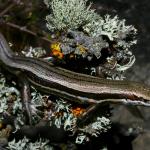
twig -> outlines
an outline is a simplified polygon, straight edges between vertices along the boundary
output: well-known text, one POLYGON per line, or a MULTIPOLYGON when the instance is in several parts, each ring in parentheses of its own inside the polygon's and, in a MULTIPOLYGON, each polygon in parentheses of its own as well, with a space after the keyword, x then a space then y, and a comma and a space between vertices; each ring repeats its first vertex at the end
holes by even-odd
POLYGON ((0 13, 0 17, 1 17, 8 12, 11 8, 15 6, 15 3, 12 3, 7 7, 0 13))
MULTIPOLYGON (((0 25, 1 23, 6 25, 17 29, 21 31, 25 32, 34 36, 39 37, 43 40, 47 42, 51 43, 51 40, 47 39, 49 38, 39 36, 38 34, 32 31, 27 29, 26 27, 22 27, 13 23, 9 22, 7 22, 3 20, 1 21, 0 19, 0 25)), ((17 4, 18 4, 22 1, 18 0, 13 0, 13 3, 12 3, 5 9, 0 13, 0 18, 1 20, 4 15, 5 14, 13 7, 17 4)))
POLYGON ((26 27, 22 27, 13 23, 9 22, 7 22, 3 21, 2 23, 6 25, 14 28, 27 33, 40 38, 45 41, 51 43, 52 41, 45 37, 38 36, 38 34, 32 31, 27 29, 26 27))

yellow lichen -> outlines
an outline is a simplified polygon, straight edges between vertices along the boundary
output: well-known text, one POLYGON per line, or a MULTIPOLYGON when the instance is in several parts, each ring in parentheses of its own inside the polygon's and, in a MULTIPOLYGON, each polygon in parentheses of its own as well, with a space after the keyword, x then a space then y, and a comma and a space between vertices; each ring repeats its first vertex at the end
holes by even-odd
POLYGON ((62 44, 58 42, 55 42, 50 45, 51 52, 52 50, 52 55, 60 59, 62 59, 64 55, 63 54, 61 51, 60 45, 62 44))
POLYGON ((84 113, 85 111, 85 109, 83 108, 78 107, 71 110, 71 111, 74 116, 77 117, 84 113))
POLYGON ((82 55, 83 54, 86 52, 87 52, 88 49, 82 45, 78 45, 77 47, 78 47, 82 55))
POLYGON ((57 51, 61 52, 60 43, 59 42, 55 42, 50 45, 50 48, 53 52, 53 50, 57 50, 57 51))

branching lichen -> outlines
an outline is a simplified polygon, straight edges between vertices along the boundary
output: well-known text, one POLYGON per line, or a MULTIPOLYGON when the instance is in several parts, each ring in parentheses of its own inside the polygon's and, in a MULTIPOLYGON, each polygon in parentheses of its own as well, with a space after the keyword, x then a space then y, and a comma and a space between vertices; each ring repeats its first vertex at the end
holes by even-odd
POLYGON ((111 127, 111 122, 108 118, 104 117, 97 117, 95 122, 93 122, 81 129, 78 130, 83 131, 77 135, 76 139, 76 143, 78 144, 82 144, 90 140, 89 134, 91 136, 99 137, 98 136, 102 133, 107 132, 111 127))
POLYGON ((44 0, 44 1, 47 6, 51 8, 52 14, 48 15, 46 18, 47 22, 47 26, 50 31, 68 29, 76 29, 80 27, 82 25, 91 21, 96 14, 95 15, 94 10, 90 9, 91 5, 91 4, 88 6, 86 6, 87 0, 44 0))
POLYGON ((104 18, 100 17, 95 20, 93 18, 92 22, 89 23, 84 26, 83 27, 84 31, 86 31, 90 36, 94 37, 98 37, 102 35, 104 35, 108 37, 110 41, 116 41, 117 47, 121 47, 125 49, 128 48, 134 44, 136 44, 137 40, 134 39, 134 37, 136 34, 137 30, 131 25, 125 25, 125 19, 121 20, 119 20, 118 16, 113 17, 113 18, 109 15, 105 15, 104 18), (128 40, 126 39, 129 38, 133 40, 128 40))
POLYGON ((22 110, 22 106, 20 102, 20 92, 14 87, 10 87, 7 85, 6 84, 6 79, 2 76, 4 75, 1 75, 0 80, 0 113, 5 113, 8 109, 9 106, 8 105, 12 98, 12 94, 14 94, 17 96, 14 96, 15 98, 12 112, 13 112, 14 115, 15 113, 15 112, 19 110, 19 109, 22 110))
POLYGON ((34 57, 38 58, 43 57, 46 53, 46 52, 43 48, 39 47, 33 48, 34 47, 29 47, 28 51, 21 51, 23 52, 21 53, 27 57, 34 57))
POLYGON ((52 147, 47 145, 49 141, 48 140, 44 140, 44 142, 42 139, 38 140, 35 142, 30 142, 29 139, 28 140, 25 136, 22 140, 19 140, 18 143, 15 139, 9 142, 8 145, 8 150, 41 150, 39 149, 46 150, 53 150, 53 149, 52 147))
POLYGON ((49 7, 51 8, 52 14, 48 15, 46 18, 47 22, 47 26, 50 31, 58 31, 68 29, 74 30, 82 27, 84 32, 88 33, 89 36, 93 37, 97 37, 104 35, 108 37, 110 41, 116 41, 117 43, 117 47, 120 47, 125 49, 128 48, 134 44, 136 44, 136 41, 134 37, 136 34, 137 30, 131 25, 125 25, 125 19, 121 20, 119 20, 118 16, 112 17, 108 14, 103 17, 96 13, 91 8, 91 4, 88 6, 86 6, 87 0, 44 0, 45 4, 49 7))
POLYGON ((107 132, 107 130, 111 128, 111 122, 108 118, 104 117, 97 117, 96 121, 91 123, 92 124, 87 125, 84 129, 81 129, 83 132, 88 133, 92 136, 98 137, 99 134, 103 132, 107 132))
MULTIPOLYGON (((112 79, 124 79, 123 72, 132 66, 135 62, 135 58, 129 48, 137 42, 135 38, 137 31, 132 25, 126 25, 125 19, 120 20, 118 16, 111 17, 111 16, 107 14, 103 16, 99 15, 95 11, 91 9, 91 4, 87 7, 87 0, 44 0, 45 4, 51 9, 51 14, 46 17, 47 22, 47 26, 50 31, 54 33, 54 38, 59 39, 52 45, 56 45, 60 48, 56 49, 51 47, 51 49, 53 56, 68 62, 68 58, 75 59, 75 60, 80 59, 84 61, 88 60, 93 66, 90 67, 97 67, 99 64, 101 68, 101 74, 106 77, 112 79), (93 63, 92 60, 96 61, 96 63, 93 63), (57 33, 61 33, 59 37, 57 33), (101 61, 104 64, 100 64, 101 61)), ((87 66, 83 66, 83 69, 89 67, 87 66)), ((72 66, 71 70, 75 69, 72 66)))

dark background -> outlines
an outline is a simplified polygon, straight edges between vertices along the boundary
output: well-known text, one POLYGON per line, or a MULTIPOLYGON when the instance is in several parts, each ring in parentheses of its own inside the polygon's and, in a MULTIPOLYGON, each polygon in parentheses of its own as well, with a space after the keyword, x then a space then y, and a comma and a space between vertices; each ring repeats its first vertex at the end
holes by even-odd
MULTIPOLYGON (((113 16, 117 15, 121 19, 126 19, 126 25, 134 25, 138 29, 137 40, 138 40, 137 45, 131 47, 132 52, 136 57, 136 61, 134 65, 126 72, 126 79, 131 80, 140 81, 138 82, 143 82, 150 85, 150 33, 149 35, 150 29, 150 4, 149 0, 93 0, 93 8, 102 16, 106 14, 109 14, 113 16)), ((115 128, 115 130, 121 130, 116 132, 120 132, 121 136, 119 137, 113 137, 118 141, 118 145, 121 144, 125 144, 121 147, 122 146, 115 147, 115 150, 119 149, 124 150, 122 149, 131 150, 129 149, 138 150, 150 150, 150 108, 138 107, 129 109, 129 108, 122 106, 118 106, 114 105, 112 121, 119 124, 119 128, 115 128), (134 132, 136 136, 133 138, 128 134, 133 131, 131 130, 135 128, 134 132)), ((6 19, 6 17, 9 22, 13 22, 21 27, 26 27, 32 31, 39 34, 46 35, 45 17, 49 12, 44 4, 42 0, 23 0, 24 6, 16 3, 20 0, 0 0, 0 12, 6 9, 12 2, 17 4, 11 9, 2 17, 6 19), (45 32, 41 32, 41 30, 45 30, 45 32), (32 15, 30 16, 31 11, 32 15)), ((2 23, 4 21, 0 20, 0 31, 4 33, 7 38, 8 39, 13 42, 18 42, 17 48, 20 49, 29 42, 30 45, 46 46, 46 42, 44 45, 42 40, 37 40, 34 36, 30 37, 27 33, 17 30, 19 29, 14 29, 9 26, 2 23), (23 34, 23 36, 20 35, 23 34)))

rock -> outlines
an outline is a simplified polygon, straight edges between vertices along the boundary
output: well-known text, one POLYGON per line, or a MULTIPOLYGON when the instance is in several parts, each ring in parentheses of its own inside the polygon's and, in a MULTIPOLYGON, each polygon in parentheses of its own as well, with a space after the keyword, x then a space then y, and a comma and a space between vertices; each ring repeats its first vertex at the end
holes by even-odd
POLYGON ((133 148, 133 150, 150 150, 150 131, 146 131, 148 132, 141 134, 134 140, 133 140, 132 144, 133 148))

